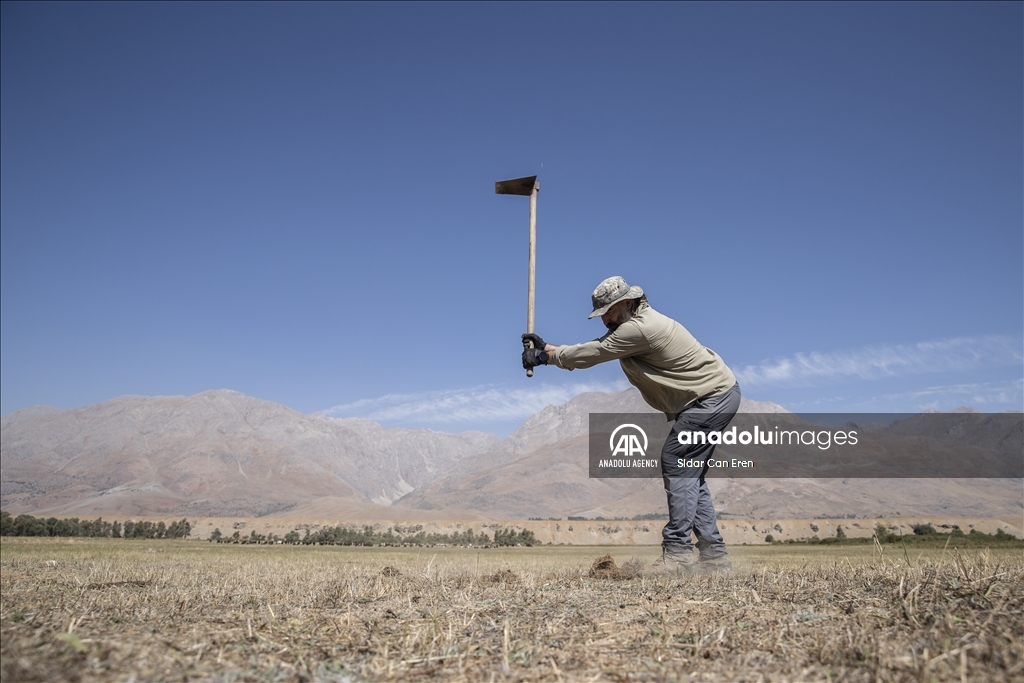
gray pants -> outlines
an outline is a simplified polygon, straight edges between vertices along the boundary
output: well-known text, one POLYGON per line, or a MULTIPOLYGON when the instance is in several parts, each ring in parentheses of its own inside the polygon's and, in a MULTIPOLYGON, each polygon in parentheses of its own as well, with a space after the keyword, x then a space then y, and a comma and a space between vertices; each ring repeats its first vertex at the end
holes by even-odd
POLYGON ((700 399, 679 415, 662 449, 662 469, 669 510, 669 521, 663 529, 663 548, 670 552, 690 552, 693 546, 691 534, 695 534, 701 556, 708 560, 726 554, 724 541, 717 526, 716 514, 705 478, 708 468, 706 461, 713 455, 715 444, 680 445, 676 437, 680 431, 700 432, 723 431, 734 417, 739 407, 741 396, 739 384, 720 394, 700 399), (679 459, 705 461, 703 467, 682 467, 677 464, 679 459))

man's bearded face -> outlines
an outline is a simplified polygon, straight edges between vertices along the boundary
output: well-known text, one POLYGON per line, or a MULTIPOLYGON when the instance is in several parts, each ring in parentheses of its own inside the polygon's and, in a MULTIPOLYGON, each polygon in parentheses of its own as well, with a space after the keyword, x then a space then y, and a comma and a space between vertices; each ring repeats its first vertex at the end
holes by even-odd
POLYGON ((602 321, 607 328, 611 331, 615 331, 619 326, 632 318, 631 305, 631 301, 625 300, 617 303, 613 306, 601 316, 602 321))

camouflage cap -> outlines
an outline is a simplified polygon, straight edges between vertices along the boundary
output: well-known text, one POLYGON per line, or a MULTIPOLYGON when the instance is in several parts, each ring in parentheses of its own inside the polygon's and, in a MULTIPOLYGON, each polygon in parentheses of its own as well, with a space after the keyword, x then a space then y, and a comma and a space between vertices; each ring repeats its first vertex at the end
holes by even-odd
POLYGON ((592 293, 592 302, 594 309, 588 318, 604 315, 612 305, 622 300, 641 298, 645 292, 638 286, 629 286, 621 276, 614 276, 603 280, 592 293))

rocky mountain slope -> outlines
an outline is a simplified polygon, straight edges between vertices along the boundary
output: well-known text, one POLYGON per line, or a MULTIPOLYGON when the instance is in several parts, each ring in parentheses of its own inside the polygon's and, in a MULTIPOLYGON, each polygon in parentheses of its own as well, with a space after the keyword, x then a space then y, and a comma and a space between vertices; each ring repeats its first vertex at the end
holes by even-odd
MULTIPOLYGON (((666 497, 659 479, 589 479, 588 474, 588 414, 599 412, 651 412, 634 388, 615 394, 583 394, 561 406, 544 408, 492 451, 491 466, 468 472, 451 473, 393 503, 414 510, 441 510, 456 506, 514 517, 602 516, 608 518, 664 513, 666 497)), ((718 513, 738 517, 806 518, 824 516, 959 515, 1018 519, 1024 516, 1024 497, 1019 479, 905 479, 901 478, 843 479, 734 479, 712 475, 708 480, 718 513)), ((911 417, 888 426, 853 425, 862 431, 898 438, 910 448, 902 457, 926 457, 938 446, 933 442, 912 454, 914 437, 943 439, 942 449, 958 444, 967 453, 980 446, 1018 454, 1024 449, 1019 421, 1009 433, 986 421, 964 419, 968 410, 939 415, 911 417)), ((778 404, 743 400, 740 411, 765 428, 764 415, 786 413, 778 404)), ((785 415, 782 419, 799 423, 797 416, 785 415)))
MULTIPOLYGON (((482 433, 447 434, 424 429, 387 429, 367 420, 303 415, 282 406, 229 391, 210 391, 190 397, 124 397, 70 411, 41 407, 16 412, 0 422, 0 503, 7 512, 51 516, 133 516, 158 515, 340 519, 512 519, 578 516, 627 517, 665 512, 664 493, 659 479, 589 479, 586 435, 589 414, 603 412, 651 412, 634 388, 621 393, 585 393, 560 406, 546 406, 506 439, 482 433)), ((736 517, 777 517, 950 515, 1014 518, 1024 515, 1020 480, 972 479, 735 479, 709 478, 717 510, 736 517)), ((911 418, 886 429, 907 439, 933 436, 934 429, 971 446, 1021 449, 1021 434, 980 429, 951 412, 938 421, 911 418)), ((786 413, 776 404, 744 401, 740 410, 749 413, 786 413)), ((865 432, 884 428, 864 426, 865 432)))
POLYGON ((0 484, 4 509, 13 512, 46 512, 50 514, 159 514, 259 516, 328 497, 349 503, 384 505, 458 467, 499 442, 495 435, 473 432, 450 434, 423 429, 386 429, 369 420, 306 416, 285 407, 230 391, 209 391, 190 397, 148 397, 128 396, 74 410, 31 408, 3 418, 0 484))

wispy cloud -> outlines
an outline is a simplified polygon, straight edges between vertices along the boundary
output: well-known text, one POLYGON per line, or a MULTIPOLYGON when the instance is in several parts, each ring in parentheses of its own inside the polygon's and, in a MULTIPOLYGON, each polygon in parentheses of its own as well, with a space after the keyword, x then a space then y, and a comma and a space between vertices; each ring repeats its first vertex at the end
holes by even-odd
POLYGON ((1020 410, 1024 404, 1024 377, 1013 380, 939 385, 898 392, 864 396, 843 395, 815 396, 807 400, 787 401, 787 408, 795 411, 824 412, 848 411, 855 412, 917 412, 929 409, 940 410, 950 410, 964 406, 971 407, 983 412, 996 412, 1006 410, 1020 410))
MULTIPOLYGON (((799 353, 792 356, 734 369, 744 389, 755 387, 762 391, 775 388, 820 386, 851 378, 874 379, 933 372, 946 372, 998 367, 1024 366, 1019 338, 988 336, 926 342, 910 345, 874 346, 855 350, 824 353, 799 353)), ((621 391, 629 385, 624 380, 560 385, 537 383, 524 388, 488 385, 441 391, 386 395, 334 406, 321 412, 331 417, 362 417, 385 424, 407 426, 435 426, 484 424, 524 420, 549 405, 559 405, 584 392, 621 391)), ((963 404, 984 408, 1020 404, 1022 379, 990 383, 970 383, 929 387, 905 393, 871 397, 817 397, 811 401, 798 401, 789 409, 814 406, 819 410, 829 402, 848 410, 900 406, 901 410, 929 408, 947 409, 963 404)))
POLYGON ((987 409, 1001 410, 1008 406, 1020 409, 1024 395, 1024 378, 1010 381, 996 382, 969 383, 928 387, 919 390, 887 395, 881 398, 886 401, 912 405, 915 410, 935 409, 940 410, 948 410, 954 407, 969 406, 983 411, 987 409))
POLYGON ((823 353, 815 352, 796 354, 790 357, 769 360, 756 365, 738 368, 735 373, 743 386, 771 387, 776 386, 812 386, 846 378, 875 379, 922 373, 970 370, 974 369, 1022 365, 1021 340, 1003 336, 985 336, 922 342, 910 345, 873 346, 855 350, 823 353))
POLYGON ((618 382, 559 385, 537 384, 528 388, 512 388, 495 386, 482 386, 451 390, 408 394, 392 394, 335 406, 324 411, 326 415, 334 417, 361 417, 384 423, 421 424, 449 424, 463 422, 497 422, 524 419, 538 412, 546 406, 562 404, 582 393, 620 391, 629 386, 624 380, 618 382))

